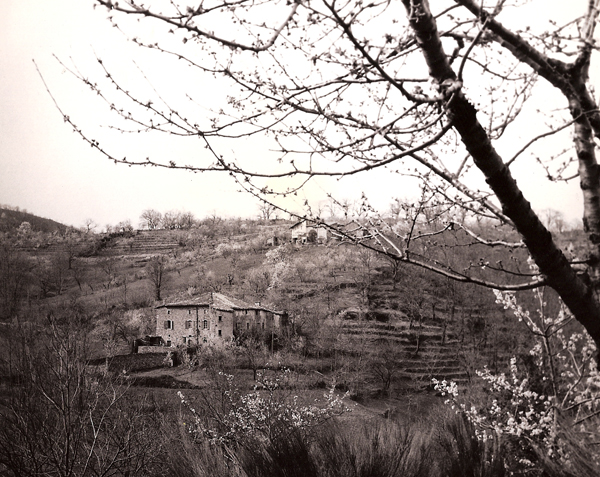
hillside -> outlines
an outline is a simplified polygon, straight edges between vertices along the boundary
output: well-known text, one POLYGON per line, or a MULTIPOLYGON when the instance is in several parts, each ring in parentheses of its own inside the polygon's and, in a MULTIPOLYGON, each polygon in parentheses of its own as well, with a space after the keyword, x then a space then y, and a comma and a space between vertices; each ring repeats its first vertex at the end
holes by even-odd
POLYGON ((43 218, 27 212, 0 207, 0 232, 15 232, 23 222, 28 222, 31 226, 32 232, 55 233, 63 233, 67 230, 68 226, 47 218, 43 218))
POLYGON ((470 285, 459 285, 432 273, 410 266, 401 266, 394 271, 390 262, 372 253, 350 245, 333 242, 326 245, 285 245, 273 248, 267 245, 270 236, 286 237, 290 225, 243 222, 188 230, 158 230, 104 235, 74 234, 29 248, 20 247, 26 286, 23 295, 36 300, 41 308, 60 307, 75 302, 91 311, 95 325, 90 335, 97 356, 104 355, 107 340, 113 341, 121 353, 128 353, 132 339, 155 333, 156 321, 154 309, 157 290, 151 279, 152 264, 160 261, 163 272, 159 293, 162 300, 182 295, 193 296, 210 290, 250 301, 260 301, 291 313, 305 359, 317 360, 316 368, 336 375, 339 382, 365 396, 380 392, 400 394, 417 390, 428 385, 432 377, 467 382, 484 364, 496 370, 505 368, 509 356, 523 353, 526 337, 514 332, 518 323, 501 308, 490 291, 470 285))
MULTIPOLYGON (((446 397, 432 385, 432 379, 457 382, 460 395, 485 407, 489 395, 475 371, 487 367, 492 373, 504 373, 513 355, 534 388, 547 393, 547 384, 531 354, 532 336, 512 314, 497 303, 491 290, 453 281, 420 268, 390 261, 374 252, 342 242, 300 245, 289 243, 289 224, 253 223, 248 221, 187 229, 127 232, 98 235, 72 230, 64 234, 19 233, 16 237, 5 237, 0 248, 0 308, 3 345, 0 349, 0 400, 21 391, 19 384, 26 373, 15 373, 14 350, 23 345, 23 357, 52 352, 67 344, 88 366, 73 366, 95 376, 114 377, 127 394, 127 404, 160 413, 161 422, 176 423, 182 409, 179 389, 190 403, 230 388, 243 400, 247 392, 262 397, 270 391, 275 399, 289 399, 294 405, 342 399, 352 411, 338 421, 344 429, 363 428, 368 423, 422 423, 431 418, 431 435, 438 435, 446 397), (132 354, 134 339, 158 335, 156 306, 180 298, 193 298, 209 291, 289 312, 290 326, 273 332, 243 327, 232 332, 237 341, 227 346, 201 346, 143 349, 157 353, 132 354), (269 246, 274 235, 282 239, 279 246, 269 246)), ((472 261, 471 249, 453 248, 453 257, 472 261)), ((565 244, 576 251, 577 235, 565 236, 565 244)), ((544 294, 544 306, 552 307, 554 299, 550 293, 544 294)), ((49 361, 43 358, 37 363, 43 371, 49 361)), ((397 442, 394 436, 373 442, 397 442)))

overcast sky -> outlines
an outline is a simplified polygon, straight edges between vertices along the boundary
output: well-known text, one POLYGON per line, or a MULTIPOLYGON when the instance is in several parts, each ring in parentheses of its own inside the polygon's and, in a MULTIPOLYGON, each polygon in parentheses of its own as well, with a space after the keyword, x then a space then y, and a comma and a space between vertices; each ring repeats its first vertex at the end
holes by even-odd
MULTIPOLYGON (((82 87, 74 84, 54 59, 53 53, 66 62, 71 57, 84 69, 88 61, 92 64, 95 53, 129 61, 138 55, 108 23, 105 10, 94 11, 90 0, 2 0, 0 7, 0 203, 23 208, 32 213, 72 225, 81 226, 86 218, 92 218, 102 226, 128 219, 137 225, 140 212, 149 207, 164 212, 170 210, 190 211, 200 218, 214 212, 224 216, 256 216, 258 209, 256 200, 237 191, 235 184, 226 175, 210 174, 199 175, 154 169, 130 168, 113 164, 85 144, 63 121, 36 70, 33 60, 37 63, 52 91, 65 100, 70 99, 76 103, 89 96, 82 87)), ((532 180, 521 185, 535 208, 540 209, 548 207, 560 210, 570 218, 581 216, 580 193, 577 184, 556 189, 550 194, 545 183, 532 180)), ((377 206, 386 207, 393 197, 403 196, 402 188, 392 187, 393 193, 382 194, 378 185, 380 195, 375 198, 377 206)), ((249 145, 249 153, 259 156, 266 154, 258 141, 249 145)), ((330 185, 314 185, 306 194, 321 193, 330 185)), ((359 188, 356 183, 336 185, 343 195, 345 188, 359 188)), ((375 177, 366 175, 359 180, 366 188, 375 177)), ((567 5, 572 3, 555 0, 554 5, 567 5)))
POLYGON ((95 53, 130 58, 132 52, 117 31, 111 28, 105 11, 92 9, 91 2, 80 0, 7 0, 0 2, 0 144, 0 203, 26 209, 30 212, 79 227, 89 216, 102 226, 129 219, 136 225, 140 214, 145 208, 154 208, 163 212, 170 210, 190 211, 200 218, 214 212, 228 216, 251 216, 257 214, 257 201, 236 191, 235 185, 225 175, 201 176, 180 172, 152 170, 114 165, 86 146, 63 121, 36 70, 34 59, 52 90, 60 98, 70 94, 76 101, 90 96, 73 82, 62 70, 52 55, 56 55, 66 62, 71 57, 84 69, 95 53))

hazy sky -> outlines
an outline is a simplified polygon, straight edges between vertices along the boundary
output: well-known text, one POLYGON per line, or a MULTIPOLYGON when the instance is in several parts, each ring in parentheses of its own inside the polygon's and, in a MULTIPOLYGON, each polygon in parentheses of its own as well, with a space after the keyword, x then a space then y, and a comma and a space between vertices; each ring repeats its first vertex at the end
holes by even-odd
MULTIPOLYGON (((228 216, 251 216, 257 214, 257 201, 251 197, 237 192, 237 188, 226 175, 212 174, 197 175, 181 172, 127 167, 113 164, 81 141, 62 120, 43 84, 32 60, 36 62, 53 92, 62 99, 64 107, 75 106, 90 95, 81 86, 74 83, 53 58, 53 53, 66 62, 73 56, 77 65, 83 68, 92 63, 94 54, 129 61, 138 54, 107 21, 105 9, 94 11, 90 0, 2 0, 0 7, 0 203, 24 208, 33 213, 79 227, 89 216, 102 226, 129 218, 136 225, 140 214, 146 208, 154 208, 163 212, 170 210, 190 211, 200 218, 213 212, 228 216)), ((561 210, 571 218, 581 216, 580 194, 577 184, 555 188, 550 194, 547 184, 535 181, 520 183, 534 207, 539 209, 549 207, 561 210)), ((380 195, 375 198, 376 204, 385 208, 393 197, 403 196, 403 190, 391 181, 387 186, 394 192, 381 194, 380 178, 366 175, 357 182, 335 185, 344 194, 344 189, 368 187, 369 181, 376 180, 380 195)), ((258 156, 269 154, 261 149, 260 141, 248 145, 249 152, 258 156)), ((313 186, 306 194, 322 193, 327 184, 313 186)), ((572 3, 557 0, 551 3, 558 6, 572 3)))

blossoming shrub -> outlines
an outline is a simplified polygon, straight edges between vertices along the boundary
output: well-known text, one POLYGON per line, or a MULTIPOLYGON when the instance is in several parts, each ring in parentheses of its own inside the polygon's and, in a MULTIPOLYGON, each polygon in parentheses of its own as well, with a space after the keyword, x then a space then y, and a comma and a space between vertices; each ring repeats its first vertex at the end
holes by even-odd
POLYGON ((250 433, 245 445, 225 444, 209 440, 201 434, 195 436, 184 430, 180 437, 171 435, 169 441, 175 443, 171 456, 169 475, 177 477, 278 477, 286 476, 335 477, 500 477, 506 476, 502 462, 502 450, 497 442, 478 440, 473 431, 473 426, 463 417, 442 409, 432 415, 410 422, 357 416, 355 412, 346 416, 342 421, 331 419, 307 430, 293 428, 271 440, 250 433))
POLYGON ((476 436, 482 441, 491 441, 500 437, 507 441, 507 447, 512 451, 507 455, 506 466, 512 469, 516 467, 531 467, 535 458, 533 443, 539 443, 552 448, 553 426, 553 408, 549 396, 540 395, 528 388, 527 378, 521 378, 514 357, 511 361, 509 377, 504 374, 494 375, 486 368, 482 371, 477 371, 477 375, 483 380, 484 396, 488 395, 488 399, 482 399, 476 405, 461 398, 456 383, 443 381, 433 380, 436 389, 449 398, 445 401, 451 404, 453 408, 464 414, 473 425, 476 436))
MULTIPOLYGON (((551 316, 543 291, 535 291, 534 296, 538 306, 536 312, 532 313, 517 303, 514 293, 496 293, 497 302, 512 311, 532 337, 533 346, 529 352, 529 357, 521 360, 529 365, 529 369, 517 365, 517 358, 511 358, 508 374, 493 374, 486 368, 476 373, 482 381, 485 398, 476 403, 461 396, 456 383, 434 380, 435 388, 443 394, 457 411, 464 413, 475 427, 478 437, 483 440, 501 436, 513 444, 514 450, 507 459, 507 466, 534 469, 538 464, 534 461, 559 463, 565 469, 574 463, 574 447, 571 441, 575 432, 584 446, 599 441, 598 418, 600 414, 600 376, 594 359, 596 348, 592 339, 584 332, 577 328, 571 315, 561 302, 556 313, 551 316)), ((600 465, 597 452, 590 452, 590 459, 600 465)))
POLYGON ((550 396, 540 395, 528 388, 528 378, 519 378, 519 371, 516 365, 516 358, 512 358, 510 362, 510 376, 503 374, 494 375, 486 368, 475 373, 484 381, 484 388, 492 398, 483 409, 459 400, 459 391, 456 383, 443 381, 433 380, 436 389, 448 396, 462 412, 468 416, 470 421, 476 425, 477 435, 483 440, 491 438, 494 433, 511 435, 516 437, 536 440, 545 439, 551 434, 553 426, 553 411, 552 400, 550 396))
POLYGON ((216 377, 216 392, 209 394, 204 394, 197 409, 181 392, 177 394, 190 414, 191 422, 186 422, 187 431, 197 440, 208 439, 211 443, 244 445, 257 439, 262 440, 274 441, 283 433, 288 433, 294 430, 307 430, 334 417, 350 411, 344 400, 345 395, 338 395, 333 387, 323 394, 323 399, 310 404, 301 404, 297 396, 289 393, 286 383, 290 378, 289 369, 269 375, 259 374, 253 390, 249 393, 243 392, 237 384, 234 376, 220 372, 216 377))

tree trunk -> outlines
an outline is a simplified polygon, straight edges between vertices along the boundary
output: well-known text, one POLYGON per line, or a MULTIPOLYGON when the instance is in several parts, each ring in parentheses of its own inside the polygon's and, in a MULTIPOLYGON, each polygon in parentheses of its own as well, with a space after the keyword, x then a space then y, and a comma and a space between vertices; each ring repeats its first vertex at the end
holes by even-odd
MULTIPOLYGON (((440 86, 441 94, 447 93, 447 104, 448 116, 478 168, 484 175, 487 182, 501 203, 504 214, 510 218, 515 228, 521 235, 532 257, 549 285, 556 290, 576 318, 587 329, 600 351, 600 307, 595 299, 592 287, 577 276, 564 255, 556 245, 549 231, 545 228, 524 197, 506 165, 493 147, 487 134, 476 118, 477 111, 457 88, 461 87, 443 49, 434 19, 429 8, 427 0, 402 0, 409 15, 409 21, 428 66, 430 75, 440 86)), ((588 150, 590 141, 586 141, 584 127, 576 127, 576 139, 577 149, 588 150)), ((593 179, 598 183, 598 165, 585 167, 587 172, 592 171, 596 174, 593 179)), ((597 195, 589 199, 596 202, 594 209, 600 210, 597 195)), ((592 222, 600 224, 600 217, 593 217, 592 222)), ((600 264, 596 264, 596 269, 600 269, 600 264)))

